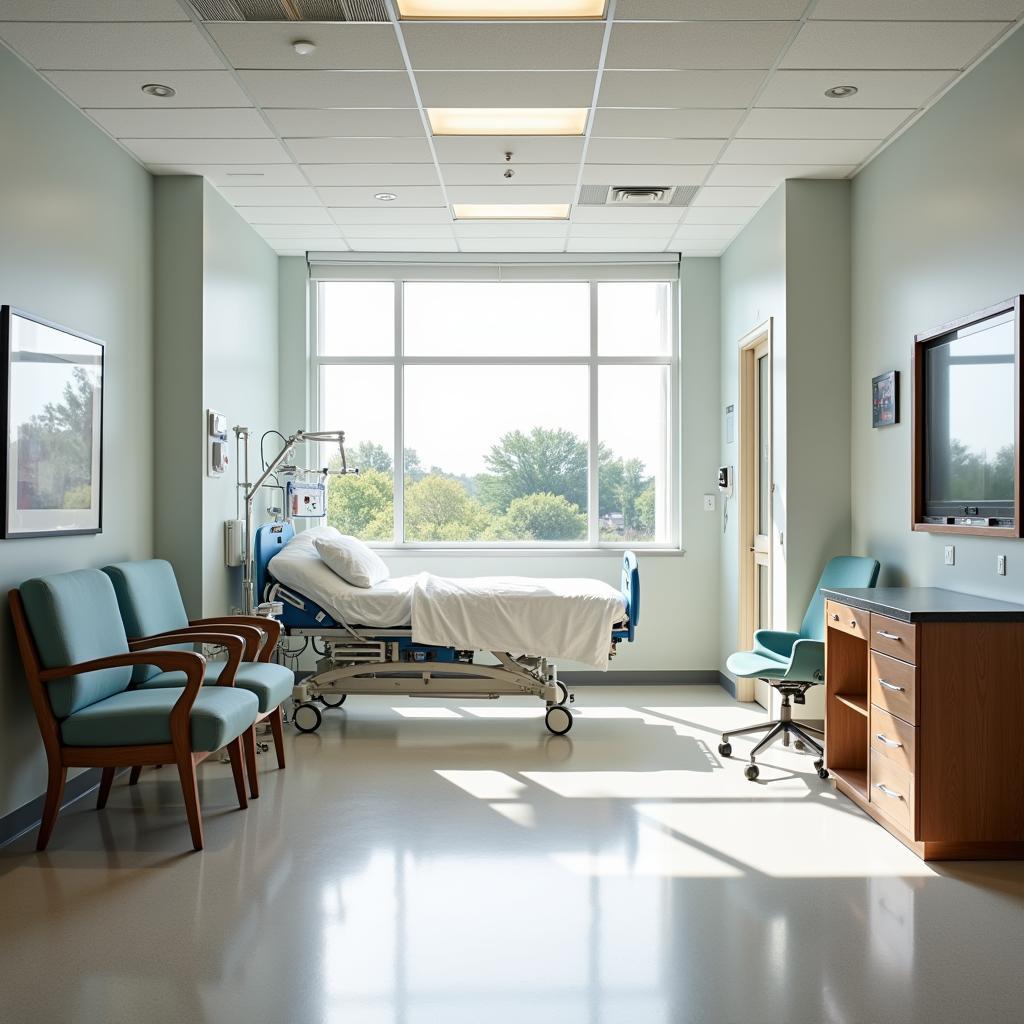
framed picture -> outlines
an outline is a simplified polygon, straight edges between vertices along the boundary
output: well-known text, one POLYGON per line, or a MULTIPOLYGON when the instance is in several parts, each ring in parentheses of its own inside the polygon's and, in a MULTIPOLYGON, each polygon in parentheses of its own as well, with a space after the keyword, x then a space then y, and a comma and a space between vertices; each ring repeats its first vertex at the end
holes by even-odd
POLYGON ((899 372, 894 370, 872 378, 873 405, 872 424, 874 428, 893 425, 899 423, 899 372))
POLYGON ((0 308, 0 414, 7 430, 0 452, 4 499, 0 538, 16 538, 99 533, 101 529, 102 476, 102 422, 104 371, 104 345, 99 341, 6 305, 0 308))

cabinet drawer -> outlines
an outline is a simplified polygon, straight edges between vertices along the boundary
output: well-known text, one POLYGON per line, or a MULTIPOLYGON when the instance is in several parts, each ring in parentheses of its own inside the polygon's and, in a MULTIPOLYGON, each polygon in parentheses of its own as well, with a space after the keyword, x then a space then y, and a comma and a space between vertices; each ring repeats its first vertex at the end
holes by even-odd
POLYGON ((894 762, 873 749, 871 753, 870 768, 870 802, 911 837, 914 835, 914 807, 913 776, 894 762))
POLYGON ((872 649, 886 655, 911 663, 916 663, 916 625, 903 622, 872 612, 870 627, 870 644, 872 649))
POLYGON ((873 704, 870 710, 870 742, 872 751, 892 761, 906 771, 913 773, 915 768, 916 728, 873 704))
POLYGON ((826 601, 826 623, 827 627, 839 629, 847 633, 866 640, 869 634, 870 616, 868 612, 857 609, 831 601, 826 601))
POLYGON ((912 725, 917 723, 916 677, 918 672, 914 666, 872 651, 870 658, 870 703, 912 725))

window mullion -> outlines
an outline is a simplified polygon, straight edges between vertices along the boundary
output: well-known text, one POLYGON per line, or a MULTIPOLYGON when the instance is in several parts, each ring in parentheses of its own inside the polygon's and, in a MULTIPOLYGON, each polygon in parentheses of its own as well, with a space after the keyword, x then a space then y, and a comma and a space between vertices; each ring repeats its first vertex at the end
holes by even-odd
POLYGON ((404 453, 405 449, 404 436, 404 282, 398 280, 395 284, 395 320, 394 397, 394 444, 395 448, 393 462, 394 472, 393 491, 394 541, 397 545, 404 543, 404 453))
POLYGON ((588 543, 596 546, 600 540, 599 517, 599 449, 598 426, 598 322, 597 312, 598 292, 596 281, 590 281, 590 337, 589 386, 588 481, 588 543))

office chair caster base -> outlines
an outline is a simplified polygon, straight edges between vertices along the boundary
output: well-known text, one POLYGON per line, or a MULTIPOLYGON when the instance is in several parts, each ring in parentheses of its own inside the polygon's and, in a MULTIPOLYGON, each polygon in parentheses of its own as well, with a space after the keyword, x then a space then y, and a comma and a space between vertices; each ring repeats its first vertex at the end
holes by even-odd
POLYGON ((748 764, 744 770, 744 773, 747 780, 752 781, 756 781, 759 776, 759 767, 755 764, 748 764))
POLYGON ((723 742, 719 744, 718 749, 719 754, 724 757, 729 757, 732 753, 732 745, 728 742, 723 742))
POLYGON ((819 768, 817 773, 819 778, 822 780, 827 780, 829 777, 829 772, 823 768, 819 768))
POLYGON ((821 771, 824 764, 823 759, 819 758, 813 762, 813 766, 816 770, 821 771))
POLYGON ((573 717, 570 711, 562 705, 556 705, 548 708, 545 717, 545 722, 546 726, 550 732, 556 735, 564 735, 571 730, 573 723, 573 717))
POLYGON ((334 694, 328 695, 322 694, 317 698, 323 706, 329 709, 336 709, 342 706, 345 702, 347 698, 347 694, 336 695, 334 694))

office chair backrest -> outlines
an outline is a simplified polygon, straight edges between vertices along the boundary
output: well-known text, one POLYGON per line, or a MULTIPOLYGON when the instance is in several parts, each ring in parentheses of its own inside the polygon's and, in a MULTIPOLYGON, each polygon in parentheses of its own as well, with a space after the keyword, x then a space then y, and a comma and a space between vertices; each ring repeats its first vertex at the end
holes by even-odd
POLYGON ((824 641, 824 598, 821 592, 821 588, 873 588, 876 584, 881 564, 874 559, 858 556, 837 556, 827 561, 803 619, 800 631, 800 637, 824 641))

